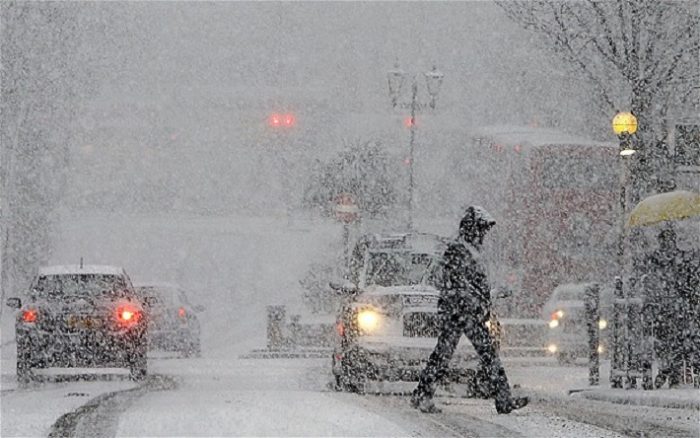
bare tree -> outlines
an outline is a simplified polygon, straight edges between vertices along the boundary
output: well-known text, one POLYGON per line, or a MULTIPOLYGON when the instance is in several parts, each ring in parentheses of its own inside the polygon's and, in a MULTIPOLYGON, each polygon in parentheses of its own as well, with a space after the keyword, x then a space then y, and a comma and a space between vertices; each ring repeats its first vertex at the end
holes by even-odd
POLYGON ((355 140, 345 143, 345 148, 331 161, 326 163, 316 162, 305 189, 304 202, 307 207, 322 209, 328 214, 332 213, 332 202, 339 194, 348 193, 355 196, 363 215, 369 217, 382 217, 396 204, 398 197, 396 190, 396 186, 398 179, 398 169, 391 164, 392 160, 380 142, 355 140))
POLYGON ((1 299, 7 292, 18 293, 27 283, 38 265, 48 260, 51 248, 50 233, 57 206, 66 183, 71 144, 74 140, 75 119, 82 101, 95 93, 98 82, 95 72, 108 53, 102 43, 111 39, 110 27, 116 11, 93 4, 68 2, 3 2, 0 6, 1 31, 0 100, 2 183, 1 299))
POLYGON ((656 189, 663 181, 656 181, 666 161, 666 152, 663 140, 666 120, 689 108, 693 99, 697 99, 697 88, 700 77, 698 54, 700 47, 700 1, 630 0, 604 1, 581 1, 498 1, 499 5, 513 21, 541 36, 543 43, 563 58, 579 74, 578 79, 589 83, 595 91, 600 109, 612 117, 617 110, 629 110, 637 116, 639 124, 636 147, 638 151, 633 166, 633 183, 637 189, 633 194, 636 198, 647 191, 656 189))

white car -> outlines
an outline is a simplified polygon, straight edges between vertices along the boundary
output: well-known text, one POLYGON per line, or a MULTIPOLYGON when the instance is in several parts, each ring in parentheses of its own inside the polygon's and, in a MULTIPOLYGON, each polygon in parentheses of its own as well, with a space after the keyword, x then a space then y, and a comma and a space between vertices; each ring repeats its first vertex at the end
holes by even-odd
MULTIPOLYGON (((543 307, 543 316, 549 326, 547 348, 549 354, 556 356, 558 361, 562 364, 574 362, 577 358, 588 358, 588 339, 587 324, 584 305, 584 297, 588 283, 566 284, 557 286, 548 300, 543 307)), ((610 328, 610 315, 612 303, 612 291, 602 287, 600 295, 600 317, 598 323, 600 338, 598 349, 598 354, 606 354, 608 349, 610 328)))

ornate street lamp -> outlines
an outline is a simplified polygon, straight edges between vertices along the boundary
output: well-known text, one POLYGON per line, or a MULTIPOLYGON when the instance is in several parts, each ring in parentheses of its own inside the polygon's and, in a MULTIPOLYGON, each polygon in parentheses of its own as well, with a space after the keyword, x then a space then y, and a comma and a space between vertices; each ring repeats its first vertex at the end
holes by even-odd
POLYGON ((425 73, 426 83, 429 95, 431 96, 430 107, 434 109, 436 104, 436 100, 444 77, 444 74, 438 70, 435 65, 431 71, 425 73))
POLYGON ((420 111, 429 107, 434 110, 437 98, 443 79, 444 75, 434 66, 431 71, 424 73, 426 81, 426 85, 430 100, 427 104, 418 102, 418 84, 416 75, 412 75, 411 94, 410 102, 400 104, 399 100, 406 76, 405 72, 399 68, 398 63, 395 63, 394 67, 387 72, 389 90, 389 94, 393 107, 409 108, 410 112, 410 118, 407 125, 410 129, 409 154, 407 161, 409 168, 408 203, 408 229, 412 231, 413 225, 413 208, 414 174, 413 162, 414 156, 414 144, 416 128, 416 112, 420 111))
POLYGON ((623 377, 627 375, 628 383, 630 382, 630 363, 629 358, 625 359, 630 342, 630 334, 628 329, 630 326, 628 306, 620 304, 626 302, 624 278, 625 266, 625 224, 627 196, 627 162, 636 152, 631 143, 631 136, 636 132, 638 127, 637 119, 631 112, 619 112, 612 118, 612 129, 619 139, 620 171, 619 186, 619 221, 617 254, 619 274, 615 282, 615 299, 616 303, 613 307, 613 347, 610 379, 612 387, 620 388, 623 384, 623 377), (627 327, 623 330, 623 324, 627 327))
POLYGON ((398 101, 405 77, 404 71, 399 68, 398 63, 395 63, 394 68, 388 71, 387 75, 388 79, 389 92, 393 107, 397 107, 398 101))

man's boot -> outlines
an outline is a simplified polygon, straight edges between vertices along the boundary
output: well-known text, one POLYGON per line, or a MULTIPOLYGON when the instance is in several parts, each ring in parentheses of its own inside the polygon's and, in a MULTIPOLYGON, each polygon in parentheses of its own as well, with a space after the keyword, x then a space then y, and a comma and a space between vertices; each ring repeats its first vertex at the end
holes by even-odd
POLYGON ((513 397, 504 402, 496 399, 496 409, 499 414, 508 414, 513 411, 525 407, 529 402, 529 397, 513 397))

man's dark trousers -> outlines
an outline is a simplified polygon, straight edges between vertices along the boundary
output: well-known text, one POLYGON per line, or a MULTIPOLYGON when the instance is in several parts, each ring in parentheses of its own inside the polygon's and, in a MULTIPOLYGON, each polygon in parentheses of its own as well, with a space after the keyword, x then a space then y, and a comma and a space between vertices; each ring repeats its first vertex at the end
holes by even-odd
POLYGON ((507 378, 486 323, 489 318, 489 313, 482 305, 478 305, 463 297, 455 297, 448 299, 441 298, 439 304, 439 311, 441 328, 436 347, 430 357, 427 365, 421 373, 416 393, 417 397, 430 399, 434 395, 436 384, 444 378, 448 371, 450 361, 462 335, 466 335, 472 344, 490 381, 491 387, 496 391, 496 404, 506 404, 510 399, 510 389, 507 378))

